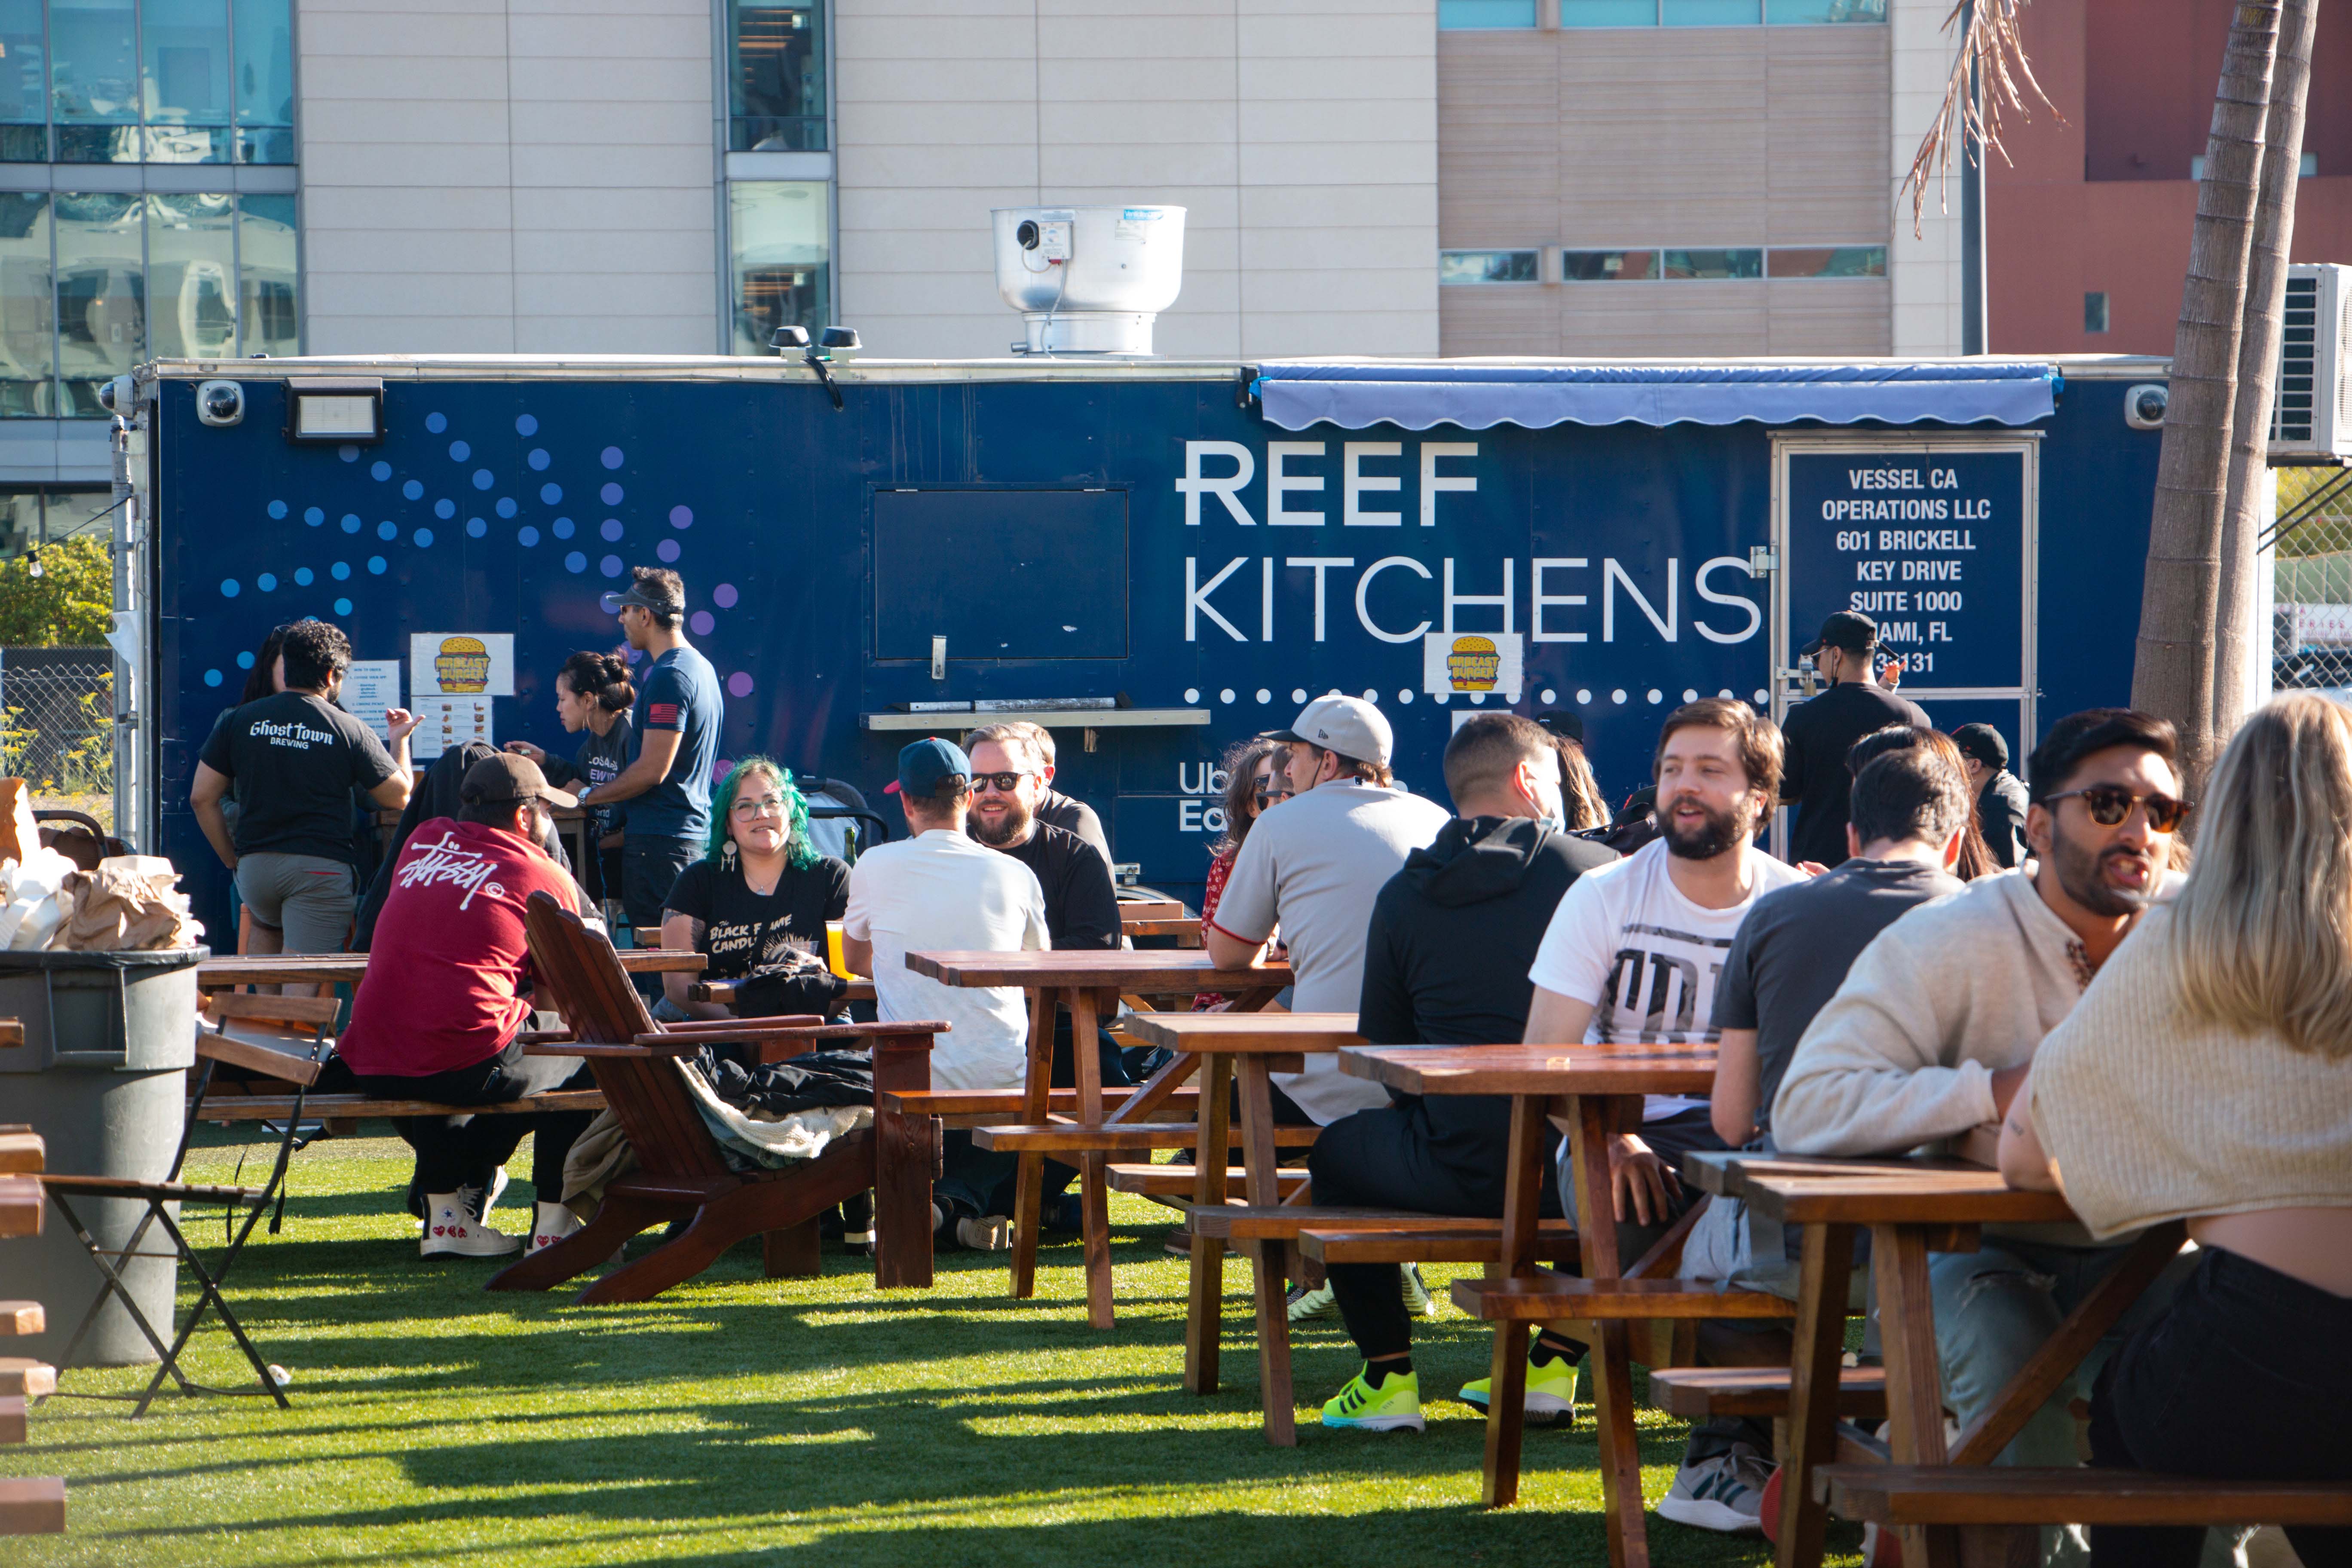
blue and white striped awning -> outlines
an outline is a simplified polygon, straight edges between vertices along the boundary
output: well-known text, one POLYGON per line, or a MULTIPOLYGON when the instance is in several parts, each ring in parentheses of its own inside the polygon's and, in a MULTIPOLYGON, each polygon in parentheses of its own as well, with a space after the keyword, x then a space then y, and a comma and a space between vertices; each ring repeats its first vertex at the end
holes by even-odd
POLYGON ((1295 431, 1323 422, 1351 429, 1387 424, 1421 431, 1441 424, 1481 430, 1507 423, 1535 429, 1559 425, 1791 424, 1799 421, 2026 425, 2051 416, 2062 378, 2052 365, 2030 363, 1654 365, 1449 363, 1277 363, 1262 364, 1253 387, 1270 423, 1295 431))

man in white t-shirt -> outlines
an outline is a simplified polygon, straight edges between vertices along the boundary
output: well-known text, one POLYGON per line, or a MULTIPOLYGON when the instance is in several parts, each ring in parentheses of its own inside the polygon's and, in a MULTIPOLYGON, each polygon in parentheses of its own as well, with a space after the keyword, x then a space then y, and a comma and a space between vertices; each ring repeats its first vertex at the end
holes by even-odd
MULTIPOLYGON (((1395 788, 1389 768, 1394 734, 1376 706, 1356 697, 1327 696, 1307 704, 1291 729, 1274 737, 1286 744, 1292 797, 1257 818, 1232 868, 1213 921, 1202 922, 1203 946, 1221 968, 1258 964, 1278 924, 1294 974, 1293 1011, 1354 1013, 1360 1000, 1366 937, 1373 901, 1412 851, 1430 845, 1453 818, 1437 804, 1395 788)), ((1318 1055, 1304 1073, 1274 1075, 1291 1105, 1276 1108, 1291 1120, 1327 1125, 1345 1115, 1390 1103, 1384 1088, 1339 1073, 1336 1056, 1318 1055)))
MULTIPOLYGON (((1666 719, 1654 759, 1659 837, 1623 860, 1589 870, 1561 897, 1529 973, 1535 987, 1525 1039, 1529 1043, 1715 1044, 1720 1034, 1712 1022, 1715 987, 1740 923, 1759 897, 1806 876, 1756 848, 1751 840, 1774 807, 1781 764, 1780 735, 1769 721, 1736 699, 1709 699, 1685 704, 1666 719)), ((1654 1096, 1645 1104, 1643 1131, 1615 1135, 1610 1152, 1621 1261, 1632 1263, 1689 1204, 1674 1169, 1684 1152, 1720 1148, 1705 1100, 1654 1096)), ((1695 1433, 1675 1488, 1657 1504, 1661 1517, 1715 1530, 1757 1530, 1769 1457, 1704 1426, 1695 1433)), ((1531 1352, 1529 1391, 1571 1378, 1576 1346, 1546 1331, 1531 1352)), ((1563 1146, 1562 1201, 1569 1216, 1577 1215, 1563 1146)))
MULTIPOLYGON (((851 870, 844 929, 844 960, 852 972, 872 975, 881 1020, 945 1019, 952 1028, 935 1041, 930 1058, 932 1084, 940 1089, 1017 1088, 1024 1080, 1028 1027, 1024 994, 1019 987, 959 988, 914 973, 904 963, 908 951, 1024 951, 1050 947, 1042 888, 1028 867, 965 836, 972 764, 959 746, 934 737, 910 743, 899 753, 898 780, 887 790, 898 795, 911 837, 866 850, 851 870)), ((971 1147, 969 1132, 949 1132, 943 1154, 944 1174, 935 1187, 941 1227, 967 1247, 1003 1247, 1010 1221, 987 1211, 988 1197, 1001 1183, 1003 1160, 971 1147)))

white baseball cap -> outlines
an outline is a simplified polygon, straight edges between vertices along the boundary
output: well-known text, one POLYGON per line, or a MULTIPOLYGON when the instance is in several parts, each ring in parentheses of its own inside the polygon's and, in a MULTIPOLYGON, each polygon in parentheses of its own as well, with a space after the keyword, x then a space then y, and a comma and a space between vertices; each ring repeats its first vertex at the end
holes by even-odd
POLYGON ((1393 731, 1377 706, 1360 698, 1332 695, 1311 700, 1300 712, 1290 730, 1272 732, 1269 738, 1288 742, 1306 742, 1354 760, 1384 767, 1390 764, 1393 747, 1393 731))

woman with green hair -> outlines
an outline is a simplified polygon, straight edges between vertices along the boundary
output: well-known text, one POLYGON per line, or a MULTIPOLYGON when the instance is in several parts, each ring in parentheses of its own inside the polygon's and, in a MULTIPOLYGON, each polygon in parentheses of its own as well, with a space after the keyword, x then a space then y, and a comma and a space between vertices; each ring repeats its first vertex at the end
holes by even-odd
POLYGON ((681 872, 664 903, 662 946, 699 951, 708 962, 704 978, 738 982, 736 1006, 688 1000, 689 975, 667 973, 659 1016, 713 1018, 803 1014, 833 1015, 848 985, 826 968, 826 921, 841 920, 846 909, 849 868, 842 860, 820 855, 808 837, 808 808, 789 771, 767 757, 755 755, 736 764, 715 792, 708 854, 681 872))

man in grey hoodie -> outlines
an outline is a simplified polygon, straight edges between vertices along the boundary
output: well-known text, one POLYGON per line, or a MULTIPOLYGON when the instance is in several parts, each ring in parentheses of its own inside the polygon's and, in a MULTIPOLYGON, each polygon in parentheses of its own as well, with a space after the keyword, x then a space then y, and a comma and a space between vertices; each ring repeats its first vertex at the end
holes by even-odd
MULTIPOLYGON (((2058 721, 2032 757, 2027 837, 2035 859, 2015 871, 1979 879, 1962 894, 1907 912, 1864 948, 1838 992, 1805 1031, 1772 1104, 1770 1124, 1780 1149, 1797 1154, 1864 1155, 1899 1152, 1955 1137, 2003 1116, 2042 1038, 2071 1011, 2096 971, 2167 887, 2173 837, 2182 816, 2175 731, 2169 722, 2126 709, 2082 711, 2058 721)), ((2121 1257, 2131 1237, 2097 1247, 2079 1226, 2046 1226, 1999 1236, 1990 1227, 1977 1254, 1934 1254, 1929 1262, 1947 1402, 1965 1426, 1974 1419, 2121 1257)), ((2061 1388, 2001 1454, 2001 1464, 2061 1467, 2077 1462, 2068 1386, 2061 1388)))
MULTIPOLYGON (((1506 1045, 1520 1039, 1533 987, 1528 973, 1537 946, 1563 892, 1583 872, 1615 858, 1613 851, 1563 832, 1556 751, 1548 732, 1519 715, 1479 714, 1458 729, 1444 754, 1444 777, 1459 815, 1424 848, 1415 850, 1375 899, 1366 940, 1359 1028, 1374 1044, 1506 1045)), ((1507 1099, 1399 1097, 1389 1106, 1355 1112, 1330 1123, 1308 1154, 1316 1203, 1404 1208, 1433 1213, 1497 1217, 1502 1215, 1510 1101, 1507 1099)), ((1395 1266, 1331 1264, 1326 1275, 1351 1336, 1366 1359, 1365 1370, 1325 1406, 1325 1426, 1423 1429, 1407 1314, 1395 1266)), ((1547 1192, 1547 1213, 1557 1215, 1556 1194, 1547 1192)))

